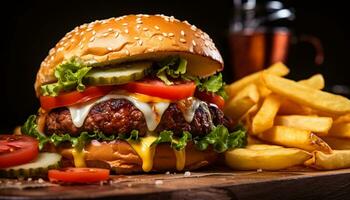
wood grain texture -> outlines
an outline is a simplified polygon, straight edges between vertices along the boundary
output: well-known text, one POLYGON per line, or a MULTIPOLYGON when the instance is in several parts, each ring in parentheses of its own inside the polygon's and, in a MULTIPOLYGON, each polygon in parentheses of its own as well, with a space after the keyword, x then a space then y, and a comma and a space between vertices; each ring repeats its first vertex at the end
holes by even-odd
MULTIPOLYGON (((182 199, 186 200, 201 199, 221 199, 244 200, 257 199, 262 200, 269 199, 315 199, 319 200, 326 199, 333 199, 337 200, 350 198, 350 169, 345 170, 327 171, 311 171, 295 172, 291 171, 275 172, 212 172, 191 172, 191 176, 184 176, 184 174, 162 174, 119 176, 112 176, 112 180, 110 184, 100 185, 85 185, 55 186, 26 189, 22 189, 6 188, 3 181, 0 185, 0 199, 90 199, 94 198, 107 199, 124 199, 128 200, 137 199, 155 200, 156 199, 177 200, 182 199)), ((28 183, 23 182, 24 185, 28 183)))

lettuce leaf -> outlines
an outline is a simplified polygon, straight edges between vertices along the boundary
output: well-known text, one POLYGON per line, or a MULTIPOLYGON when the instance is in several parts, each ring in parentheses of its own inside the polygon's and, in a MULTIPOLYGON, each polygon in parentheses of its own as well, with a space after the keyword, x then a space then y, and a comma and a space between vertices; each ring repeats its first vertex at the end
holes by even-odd
POLYGON ((84 63, 74 56, 72 59, 68 60, 57 66, 55 70, 54 74, 58 81, 55 83, 48 84, 44 85, 41 86, 41 91, 42 95, 47 96, 56 96, 62 91, 67 91, 75 89, 80 92, 84 90, 85 86, 82 81, 84 76, 88 73, 91 68, 92 67, 87 67, 84 63))
POLYGON ((179 78, 186 73, 187 65, 187 60, 177 57, 170 57, 165 59, 161 62, 159 64, 161 68, 157 71, 156 76, 162 80, 165 84, 170 85, 175 84, 171 81, 170 81, 168 77, 177 78, 179 78))
POLYGON ((37 126, 36 119, 36 115, 31 115, 24 124, 21 128, 21 131, 22 133, 35 138, 38 140, 39 144, 39 149, 41 150, 44 146, 49 140, 46 136, 38 131, 37 126))
POLYGON ((235 131, 231 133, 230 134, 228 130, 225 126, 221 125, 219 125, 213 129, 209 134, 203 137, 198 137, 194 138, 194 140, 196 147, 200 150, 206 150, 210 144, 211 146, 212 144, 214 151, 215 151, 219 153, 225 152, 227 150, 233 148, 240 148, 245 146, 246 144, 246 131, 243 126, 241 126, 237 127, 235 131))
POLYGON ((188 79, 194 80, 199 91, 206 92, 211 92, 221 96, 226 100, 228 97, 224 89, 225 83, 223 80, 221 72, 216 75, 213 75, 209 77, 202 79, 197 79, 199 78, 189 76, 188 79))
POLYGON ((191 141, 192 137, 192 136, 189 132, 185 131, 183 133, 181 137, 177 139, 173 138, 173 132, 171 131, 165 130, 161 132, 160 133, 157 139, 152 144, 152 145, 156 145, 160 143, 170 143, 171 147, 174 148, 179 151, 180 150, 184 149, 186 146, 188 141, 191 141))

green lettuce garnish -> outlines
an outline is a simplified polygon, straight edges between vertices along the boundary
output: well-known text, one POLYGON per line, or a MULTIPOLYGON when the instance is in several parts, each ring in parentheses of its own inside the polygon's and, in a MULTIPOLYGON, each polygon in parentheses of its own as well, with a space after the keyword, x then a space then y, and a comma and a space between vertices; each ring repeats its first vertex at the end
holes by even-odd
POLYGON ((62 91, 69 91, 74 89, 75 88, 76 90, 81 92, 85 90, 85 86, 82 81, 84 76, 91 70, 91 67, 87 67, 82 61, 75 57, 73 57, 73 58, 58 65, 56 69, 55 70, 54 74, 58 81, 55 83, 48 84, 44 85, 41 86, 41 91, 42 95, 47 96, 56 96, 62 91))
POLYGON ((21 128, 21 131, 22 133, 35 138, 38 140, 39 144, 39 149, 41 150, 44 146, 49 140, 45 135, 41 133, 37 130, 36 115, 31 115, 24 124, 21 128))
POLYGON ((216 75, 213 75, 209 77, 203 79, 199 79, 195 77, 188 77, 189 79, 194 80, 199 91, 206 92, 211 92, 221 96, 226 100, 228 97, 224 89, 225 83, 223 80, 221 72, 216 75))
POLYGON ((161 67, 157 72, 156 74, 158 78, 160 78, 165 84, 170 85, 174 84, 173 82, 168 79, 168 77, 177 78, 179 78, 186 73, 187 61, 185 59, 177 57, 170 57, 165 59, 161 62, 159 64, 161 67))
MULTIPOLYGON (((22 127, 21 130, 22 133, 35 138, 39 141, 39 149, 41 150, 46 143, 50 142, 56 146, 66 142, 71 144, 76 150, 82 150, 86 144, 93 140, 106 141, 110 141, 118 139, 129 141, 139 141, 139 131, 133 130, 129 135, 123 134, 116 136, 115 135, 105 136, 102 132, 96 131, 92 133, 83 132, 77 137, 68 134, 45 136, 37 130, 36 115, 31 115, 22 127)), ((222 125, 217 125, 210 133, 203 137, 195 137, 193 140, 197 148, 202 151, 207 149, 211 145, 216 152, 221 153, 232 148, 240 148, 245 146, 247 141, 246 136, 246 129, 242 126, 237 126, 234 131, 230 133, 226 127, 222 125)), ((180 150, 185 148, 188 142, 192 141, 192 135, 186 131, 183 132, 181 137, 176 137, 175 139, 173 132, 168 130, 160 131, 158 138, 151 144, 154 145, 161 143, 170 143, 171 147, 177 150, 180 150)))
POLYGON ((174 148, 179 151, 185 148, 187 144, 187 142, 192 140, 192 135, 187 131, 185 131, 183 132, 181 137, 177 139, 176 140, 173 136, 173 132, 168 130, 162 130, 164 131, 160 132, 158 138, 151 144, 154 145, 161 143, 170 143, 171 147, 174 148))
POLYGON ((212 144, 214 151, 215 151, 219 153, 225 152, 227 150, 233 148, 240 148, 245 146, 246 144, 246 131, 243 126, 241 126, 237 127, 235 131, 231 133, 230 133, 226 127, 222 125, 219 125, 213 129, 210 133, 203 137, 198 137, 194 138, 194 140, 196 147, 200 150, 206 150, 210 144, 211 146, 212 144))

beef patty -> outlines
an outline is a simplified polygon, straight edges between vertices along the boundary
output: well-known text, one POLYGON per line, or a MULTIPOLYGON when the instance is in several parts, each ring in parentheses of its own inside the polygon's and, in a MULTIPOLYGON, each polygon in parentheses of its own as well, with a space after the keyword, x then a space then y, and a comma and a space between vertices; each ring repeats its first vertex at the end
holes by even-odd
MULTIPOLYGON (((139 130, 139 135, 144 136, 147 131, 147 125, 143 113, 129 101, 124 99, 111 99, 94 105, 87 116, 83 125, 79 128, 74 125, 71 118, 70 111, 65 107, 52 110, 47 116, 45 129, 47 134, 62 134, 69 133, 72 135, 77 135, 84 131, 91 132, 96 131, 100 131, 107 135, 116 134, 128 134, 134 129, 139 130)), ((215 106, 211 105, 208 106, 210 112, 210 116, 201 105, 199 106, 194 115, 192 122, 188 123, 185 119, 177 103, 171 103, 167 109, 163 114, 161 120, 156 129, 156 133, 165 130, 169 130, 173 131, 175 135, 179 135, 184 131, 189 131, 194 136, 199 136, 207 134, 211 131, 212 125, 217 125, 222 124, 231 129, 232 127, 232 121, 225 117, 222 111, 215 106)))

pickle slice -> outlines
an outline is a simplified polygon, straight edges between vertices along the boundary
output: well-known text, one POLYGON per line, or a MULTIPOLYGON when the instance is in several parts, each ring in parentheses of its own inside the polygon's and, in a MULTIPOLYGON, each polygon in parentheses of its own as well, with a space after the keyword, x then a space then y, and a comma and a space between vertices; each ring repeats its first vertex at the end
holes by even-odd
POLYGON ((49 169, 53 169, 58 168, 60 167, 61 155, 60 155, 56 153, 39 153, 38 157, 34 160, 32 162, 16 166, 0 169, 0 177, 11 178, 20 178, 18 177, 27 178, 46 178, 49 169))
POLYGON ((91 70, 85 75, 84 79, 84 83, 88 84, 89 85, 118 85, 141 79, 145 76, 147 75, 151 68, 152 64, 152 62, 133 62, 135 63, 131 63, 125 64, 111 68, 95 68, 91 70))

